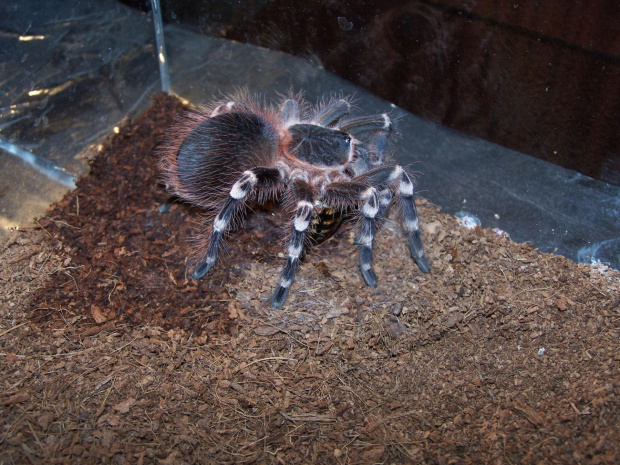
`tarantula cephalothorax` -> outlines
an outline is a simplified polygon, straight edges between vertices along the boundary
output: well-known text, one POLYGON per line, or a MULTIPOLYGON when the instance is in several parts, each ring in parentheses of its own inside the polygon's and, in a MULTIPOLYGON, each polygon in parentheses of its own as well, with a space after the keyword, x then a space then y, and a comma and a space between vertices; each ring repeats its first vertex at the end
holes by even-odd
POLYGON ((262 203, 271 196, 285 195, 295 210, 288 240, 288 257, 271 302, 274 308, 280 307, 286 299, 304 248, 310 236, 337 227, 340 217, 333 212, 351 211, 359 215, 359 228, 355 242, 360 246, 359 267, 366 283, 374 288, 377 284, 377 278, 372 266, 372 249, 377 221, 383 219, 395 193, 401 203, 403 228, 409 241, 411 255, 422 272, 429 272, 430 268, 424 255, 414 197, 414 186, 410 176, 402 166, 385 163, 386 143, 392 131, 392 122, 386 113, 375 116, 350 116, 351 104, 347 99, 335 99, 312 108, 300 97, 285 99, 277 109, 247 98, 241 101, 219 102, 210 108, 191 112, 169 132, 170 140, 162 149, 162 167, 166 184, 173 193, 195 205, 216 211, 211 230, 198 264, 191 275, 196 279, 203 277, 215 264, 222 237, 244 205, 251 197, 262 203), (331 217, 332 226, 323 228, 326 216, 331 217))

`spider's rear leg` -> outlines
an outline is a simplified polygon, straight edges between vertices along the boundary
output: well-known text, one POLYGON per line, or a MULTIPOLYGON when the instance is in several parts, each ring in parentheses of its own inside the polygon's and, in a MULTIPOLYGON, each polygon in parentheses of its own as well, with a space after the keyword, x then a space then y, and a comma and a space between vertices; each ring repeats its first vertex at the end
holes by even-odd
POLYGON ((296 178, 293 185, 293 193, 296 203, 296 211, 293 223, 292 233, 289 240, 287 261, 279 279, 278 285, 272 297, 271 302, 273 308, 278 308, 282 306, 285 301, 291 286, 294 281, 296 272, 303 249, 306 235, 308 231, 311 221, 313 212, 313 191, 311 186, 306 182, 296 178))
POLYGON ((228 228, 236 210, 244 204, 249 193, 255 188, 262 192, 275 190, 281 179, 280 173, 276 168, 262 167, 256 167, 246 171, 242 175, 233 185, 226 200, 214 219, 213 224, 212 232, 208 242, 207 252, 203 259, 196 267, 191 275, 195 279, 200 279, 213 267, 216 261, 222 237, 228 228))
POLYGON ((402 225, 408 239, 411 255, 422 272, 426 273, 430 272, 430 267, 425 256, 422 243, 417 210, 414 200, 414 186, 409 175, 401 166, 383 166, 372 170, 355 179, 368 179, 372 184, 379 185, 397 184, 401 202, 403 215, 403 221, 402 225))

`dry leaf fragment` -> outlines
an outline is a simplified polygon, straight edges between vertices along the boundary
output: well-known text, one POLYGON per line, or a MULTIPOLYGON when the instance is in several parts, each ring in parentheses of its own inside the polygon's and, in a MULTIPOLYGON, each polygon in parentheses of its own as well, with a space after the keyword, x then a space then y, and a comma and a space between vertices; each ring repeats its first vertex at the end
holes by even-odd
POLYGON ((463 313, 459 312, 453 312, 448 318, 446 322, 446 326, 447 328, 451 328, 455 326, 463 321, 465 316, 463 313))
POLYGON ((106 322, 108 318, 105 316, 98 306, 92 305, 91 306, 91 315, 97 324, 101 324, 106 322))
POLYGON ((274 326, 264 325, 258 327, 254 329, 254 333, 257 335, 262 336, 270 336, 280 332, 280 329, 274 326))
POLYGON ((128 398, 127 400, 118 404, 114 406, 112 408, 120 413, 128 413, 129 411, 136 401, 134 398, 128 398))
POLYGON ((46 412, 42 414, 41 414, 37 420, 37 424, 40 426, 43 431, 46 431, 51 423, 53 422, 54 418, 54 414, 50 412, 46 412))
POLYGON ((229 318, 231 319, 235 319, 239 317, 239 313, 238 311, 239 305, 235 300, 231 300, 228 304, 228 308, 229 318))
POLYGON ((142 388, 147 385, 152 383, 153 379, 154 378, 150 375, 148 375, 143 378, 137 383, 137 387, 142 388))
POLYGON ((385 451, 385 447, 383 446, 377 446, 379 447, 374 447, 363 452, 362 456, 363 456, 364 460, 366 460, 370 462, 375 462, 380 461, 381 457, 384 455, 385 451))
POLYGON ((325 316, 326 319, 331 319, 336 318, 342 315, 350 313, 348 312, 350 311, 346 308, 342 307, 340 308, 332 308, 325 316))
POLYGON ((563 296, 557 299, 556 300, 556 305, 559 311, 565 311, 567 308, 567 302, 568 304, 566 297, 563 296))
POLYGON ((536 427, 540 427, 544 425, 544 421, 542 416, 531 407, 516 400, 513 403, 513 409, 516 410, 524 415, 526 419, 536 427))
POLYGON ((19 392, 17 393, 12 395, 2 402, 4 406, 8 406, 28 401, 30 398, 29 394, 25 392, 19 392))

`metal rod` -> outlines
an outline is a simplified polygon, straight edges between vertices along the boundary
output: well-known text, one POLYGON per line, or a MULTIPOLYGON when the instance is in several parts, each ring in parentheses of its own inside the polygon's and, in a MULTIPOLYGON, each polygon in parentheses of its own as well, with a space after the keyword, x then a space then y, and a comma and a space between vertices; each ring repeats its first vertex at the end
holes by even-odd
POLYGON ((15 156, 39 172, 53 180, 63 185, 72 189, 76 187, 75 183, 77 178, 76 176, 60 167, 56 166, 47 160, 37 156, 5 140, 0 139, 0 149, 5 151, 15 156))
POLYGON ((171 83, 166 53, 163 26, 159 0, 151 0, 157 48, 158 53, 157 54, 159 65, 162 88, 162 91, 169 94, 171 90, 171 83))

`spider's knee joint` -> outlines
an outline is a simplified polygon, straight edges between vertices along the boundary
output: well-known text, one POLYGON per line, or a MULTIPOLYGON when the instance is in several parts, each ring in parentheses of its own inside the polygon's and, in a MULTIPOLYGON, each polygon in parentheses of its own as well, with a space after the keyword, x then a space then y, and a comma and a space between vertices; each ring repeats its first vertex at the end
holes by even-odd
POLYGON ((289 246, 288 253, 290 258, 295 260, 299 259, 303 249, 303 245, 302 244, 300 245, 293 245, 289 246))
POLYGON ((409 233, 412 233, 416 231, 419 231, 419 222, 417 218, 413 218, 415 219, 405 219, 403 226, 404 230, 409 233))
POLYGON ((299 201, 298 206, 297 212, 295 216, 293 224, 296 232, 301 233, 305 232, 309 227, 312 216, 313 206, 311 202, 302 200, 303 201, 299 201))
POLYGON ((399 183, 399 192, 402 197, 413 197, 414 189, 413 183, 407 174, 403 170, 402 174, 401 179, 399 183))
POLYGON ((376 189, 373 186, 364 191, 361 197, 366 201, 362 207, 361 212, 364 217, 371 219, 375 217, 379 209, 376 189))

